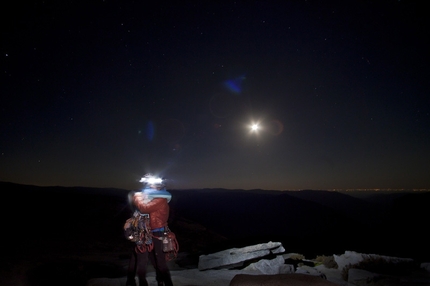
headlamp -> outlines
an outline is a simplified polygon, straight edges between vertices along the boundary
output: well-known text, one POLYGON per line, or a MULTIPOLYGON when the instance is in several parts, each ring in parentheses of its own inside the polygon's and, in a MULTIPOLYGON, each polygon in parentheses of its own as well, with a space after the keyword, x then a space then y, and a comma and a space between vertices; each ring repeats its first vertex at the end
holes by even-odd
POLYGON ((147 175, 139 180, 142 182, 149 185, 159 185, 163 183, 163 179, 152 175, 147 175))

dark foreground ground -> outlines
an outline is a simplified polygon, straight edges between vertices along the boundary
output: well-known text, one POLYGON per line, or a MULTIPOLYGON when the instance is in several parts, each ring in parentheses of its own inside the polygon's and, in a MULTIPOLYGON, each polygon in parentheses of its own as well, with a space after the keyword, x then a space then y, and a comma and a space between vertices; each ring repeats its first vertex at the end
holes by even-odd
MULTIPOLYGON (((343 254, 347 250, 415 259, 419 262, 430 262, 429 235, 427 229, 427 212, 430 201, 430 193, 362 193, 358 195, 321 191, 277 192, 268 191, 212 190, 172 190, 170 228, 175 232, 180 244, 180 254, 176 262, 177 266, 184 269, 196 267, 200 255, 225 249, 272 241, 281 241, 288 252, 296 252, 311 258, 321 255, 343 254)), ((0 267, 0 285, 20 285, 24 286, 46 285, 85 285, 88 279, 99 277, 124 277, 132 245, 124 238, 122 229, 124 221, 132 214, 126 199, 129 190, 82 188, 42 187, 0 183, 4 197, 2 201, 1 212, 3 231, 0 267)))

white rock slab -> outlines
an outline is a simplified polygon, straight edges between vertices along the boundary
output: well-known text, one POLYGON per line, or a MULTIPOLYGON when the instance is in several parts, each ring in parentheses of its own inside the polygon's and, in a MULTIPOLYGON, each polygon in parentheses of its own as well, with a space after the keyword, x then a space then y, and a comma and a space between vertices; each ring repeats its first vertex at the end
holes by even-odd
POLYGON ((216 269, 225 268, 230 268, 241 265, 245 261, 265 256, 271 253, 271 249, 276 249, 283 245, 279 242, 273 242, 269 241, 271 242, 240 248, 233 248, 225 250, 211 254, 206 255, 202 255, 199 257, 198 270, 216 269))

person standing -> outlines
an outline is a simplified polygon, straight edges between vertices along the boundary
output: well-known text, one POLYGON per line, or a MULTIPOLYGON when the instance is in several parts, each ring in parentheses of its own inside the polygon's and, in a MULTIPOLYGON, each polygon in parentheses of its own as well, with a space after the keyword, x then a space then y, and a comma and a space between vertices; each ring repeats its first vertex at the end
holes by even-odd
POLYGON ((159 286, 173 286, 173 285, 165 254, 163 251, 163 243, 159 238, 163 237, 164 232, 168 230, 169 204, 172 195, 166 191, 162 179, 149 174, 140 180, 146 185, 142 192, 138 192, 129 197, 130 202, 135 209, 139 216, 143 216, 145 224, 144 229, 145 236, 141 242, 135 247, 130 260, 127 275, 126 286, 136 286, 135 278, 136 274, 139 280, 139 286, 149 286, 146 278, 148 261, 150 260, 156 272, 156 279, 159 286))

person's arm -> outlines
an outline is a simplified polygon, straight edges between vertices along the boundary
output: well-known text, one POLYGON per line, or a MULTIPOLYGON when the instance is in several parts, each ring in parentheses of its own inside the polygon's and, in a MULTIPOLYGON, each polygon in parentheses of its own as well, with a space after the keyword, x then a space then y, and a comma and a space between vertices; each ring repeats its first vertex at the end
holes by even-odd
POLYGON ((135 193, 133 199, 133 203, 141 213, 150 213, 160 208, 162 204, 163 204, 165 199, 163 198, 155 198, 150 201, 149 202, 145 201, 145 195, 141 193, 135 193))

